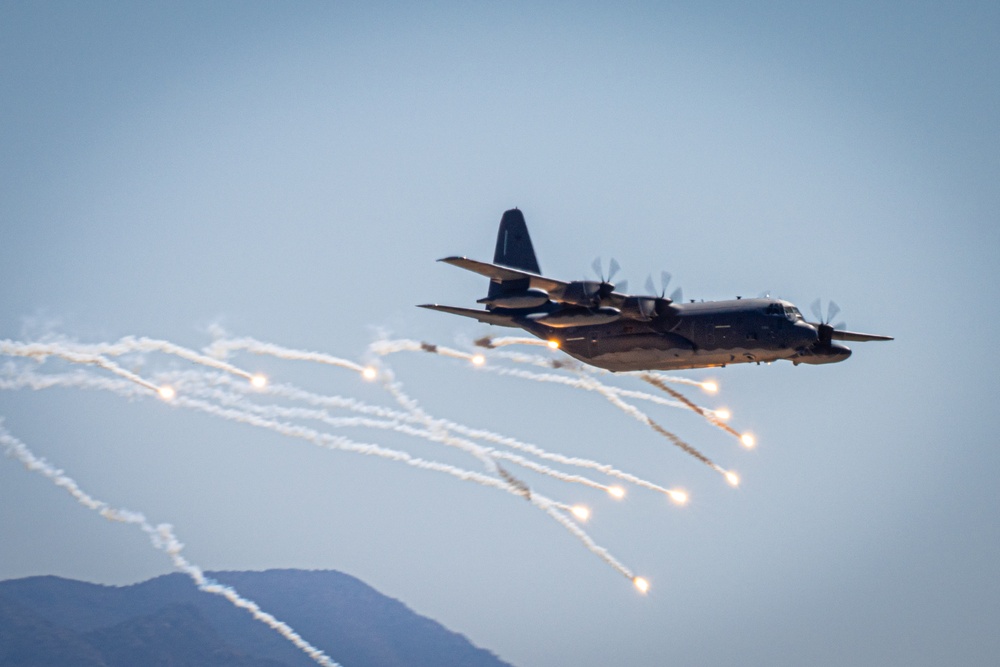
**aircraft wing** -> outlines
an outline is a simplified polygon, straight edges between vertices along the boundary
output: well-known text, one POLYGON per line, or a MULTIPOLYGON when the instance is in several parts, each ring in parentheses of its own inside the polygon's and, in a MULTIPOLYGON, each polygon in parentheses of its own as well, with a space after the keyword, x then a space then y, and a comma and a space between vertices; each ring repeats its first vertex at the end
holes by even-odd
POLYGON ((501 326, 516 327, 510 315, 494 313, 490 311, 447 306, 435 304, 421 304, 419 307, 453 314, 472 318, 484 323, 501 326))
POLYGON ((894 338, 889 336, 834 330, 831 335, 831 339, 855 342, 886 341, 894 340, 894 338))
MULTIPOLYGON (((439 261, 482 275, 498 282, 521 280, 529 280, 529 287, 542 289, 549 293, 550 298, 558 302, 562 301, 570 282, 549 278, 530 272, 462 257, 454 256, 439 259, 439 261)), ((606 306, 621 308, 627 295, 615 292, 601 298, 601 305, 606 306)))

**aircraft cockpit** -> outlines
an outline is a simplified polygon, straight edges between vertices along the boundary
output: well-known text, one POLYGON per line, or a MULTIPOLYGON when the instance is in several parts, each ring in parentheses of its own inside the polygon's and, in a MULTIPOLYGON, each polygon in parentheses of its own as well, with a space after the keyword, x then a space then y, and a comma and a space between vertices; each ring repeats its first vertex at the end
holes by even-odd
POLYGON ((778 302, 769 304, 765 311, 766 315, 783 316, 792 322, 804 319, 798 308, 792 305, 778 302))

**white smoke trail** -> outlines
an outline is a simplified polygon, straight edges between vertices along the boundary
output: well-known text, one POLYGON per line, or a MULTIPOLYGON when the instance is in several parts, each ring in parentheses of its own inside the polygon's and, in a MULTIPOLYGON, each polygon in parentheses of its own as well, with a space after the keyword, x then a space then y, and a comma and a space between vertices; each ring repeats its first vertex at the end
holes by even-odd
MULTIPOLYGON (((677 400, 669 400, 644 392, 624 389, 608 385, 603 385, 605 389, 625 398, 633 398, 669 407, 690 409, 711 424, 742 440, 742 435, 716 416, 715 411, 698 405, 681 393, 667 386, 668 382, 702 387, 703 383, 692 380, 648 372, 623 373, 653 385, 677 400)), ((585 384, 569 377, 551 373, 543 374, 508 368, 491 366, 479 366, 483 371, 541 382, 556 383, 583 389, 593 389, 585 384)), ((575 363, 571 366, 541 357, 519 353, 496 352, 492 356, 519 363, 551 368, 568 367, 580 374, 599 375, 605 374, 599 369, 594 369, 575 363)))
MULTIPOLYGON (((588 468, 621 480, 675 498, 677 492, 627 472, 619 470, 608 464, 584 458, 574 457, 548 451, 535 445, 483 429, 477 429, 450 420, 438 418, 438 422, 450 431, 468 438, 481 440, 527 453, 542 459, 566 465, 588 468)), ((270 394, 320 407, 340 408, 380 417, 387 421, 420 421, 411 414, 378 406, 372 406, 350 398, 320 395, 277 383, 269 385, 262 390, 252 390, 241 383, 236 383, 226 375, 208 376, 198 373, 198 377, 209 380, 241 395, 254 394, 270 394)), ((329 414, 324 412, 313 415, 303 412, 288 412, 281 415, 277 406, 259 407, 260 415, 275 409, 271 416, 326 420, 323 416, 329 414)), ((225 392, 208 397, 222 403, 233 401, 232 393, 225 392)), ((175 384, 186 391, 190 391, 189 381, 195 379, 189 376, 188 380, 172 378, 175 384)), ((495 450, 490 450, 494 456, 504 456, 495 450)), ((598 484, 600 488, 607 490, 607 486, 598 484)), ((326 422, 337 427, 338 423, 326 422)))
MULTIPOLYGON (((354 442, 344 437, 322 433, 306 427, 289 424, 259 417, 248 412, 231 408, 225 408, 200 400, 192 399, 180 395, 171 404, 186 407, 232 421, 271 430, 280 434, 306 440, 321 447, 375 456, 404 463, 417 468, 445 473, 460 479, 499 489, 524 498, 524 488, 501 479, 438 462, 421 459, 402 451, 389 449, 378 445, 354 442)), ((586 548, 617 570, 632 579, 631 572, 604 548, 597 545, 589 535, 565 516, 552 509, 553 501, 531 490, 527 499, 555 519, 583 543, 586 548)))
POLYGON ((557 509, 552 501, 542 498, 537 498, 533 493, 532 502, 542 509, 585 545, 589 550, 631 581, 635 581, 635 574, 613 556, 604 548, 600 546, 581 528, 557 509))
POLYGON ((607 485, 581 475, 572 475, 537 463, 522 456, 490 448, 483 448, 465 439, 452 437, 437 431, 416 428, 400 421, 416 421, 412 415, 400 413, 398 419, 374 419, 366 417, 333 417, 324 409, 270 405, 259 405, 249 402, 242 396, 217 389, 187 387, 185 393, 213 400, 228 406, 233 406, 263 417, 299 420, 315 420, 335 428, 365 428, 387 430, 451 446, 460 445, 462 450, 480 452, 494 459, 505 460, 537 473, 568 483, 574 483, 605 491, 610 490, 607 485))
POLYGON ((183 547, 174 534, 169 524, 152 525, 143 514, 126 509, 114 508, 105 502, 95 499, 80 488, 77 482, 42 458, 35 456, 24 443, 11 435, 0 424, 0 443, 4 446, 7 456, 18 459, 29 471, 37 472, 68 492, 78 503, 98 513, 105 519, 138 526, 148 535, 156 548, 167 553, 176 569, 190 577, 200 590, 224 597, 236 606, 245 609, 256 619, 264 623, 279 633, 316 662, 325 667, 341 667, 322 651, 305 640, 292 628, 261 608, 253 601, 242 596, 234 589, 206 577, 202 569, 186 560, 180 553, 183 547))
POLYGON ((409 352, 422 351, 468 361, 474 361, 482 356, 473 353, 469 353, 440 345, 404 339, 397 340, 382 340, 376 341, 369 345, 368 350, 381 357, 402 352, 409 352))
POLYGON ((220 338, 204 349, 207 355, 220 359, 226 359, 235 351, 244 350, 255 354, 271 356, 285 360, 292 360, 312 362, 335 366, 355 371, 361 373, 366 369, 355 362, 319 352, 297 350, 259 341, 248 337, 234 339, 220 338))
MULTIPOLYGON (((270 430, 286 436, 302 439, 324 448, 369 455, 405 463, 414 467, 446 473, 461 479, 504 490, 510 490, 505 482, 492 477, 446 464, 420 459, 405 452, 371 444, 355 442, 345 437, 327 434, 305 427, 262 417, 240 409, 216 405, 203 400, 178 395, 169 403, 174 406, 188 408, 228 420, 270 430)), ((111 379, 67 374, 61 377, 57 383, 31 379, 25 375, 18 379, 0 381, 0 388, 17 388, 31 386, 46 388, 50 386, 73 386, 100 389, 128 395, 126 386, 111 379)))
POLYGON ((420 407, 417 401, 403 392, 401 383, 396 380, 390 368, 384 367, 381 371, 380 375, 383 387, 397 402, 401 406, 420 423, 426 425, 429 431, 439 438, 441 443, 458 448, 470 453, 483 463, 487 470, 493 473, 498 473, 496 461, 487 449, 469 441, 452 437, 442 422, 431 417, 420 407))
MULTIPOLYGON (((405 463, 413 467, 441 472, 465 480, 496 488, 524 497, 527 486, 515 478, 509 481, 466 470, 447 464, 417 458, 407 453, 371 444, 357 443, 343 437, 322 433, 306 427, 264 418, 242 410, 221 407, 208 402, 177 395, 171 404, 193 409, 225 419, 271 430, 283 435, 304 439, 322 447, 374 456, 405 463)), ((594 542, 582 529, 552 507, 553 501, 533 492, 526 494, 532 503, 544 510, 580 540, 586 548, 620 572, 631 577, 630 571, 594 542)), ((415 417, 427 425, 430 430, 443 432, 443 437, 453 439, 447 432, 447 428, 441 420, 435 420, 425 413, 414 400, 406 395, 387 369, 384 375, 384 384, 397 401, 415 417)), ((118 348, 108 345, 94 346, 110 353, 117 353, 121 349, 128 351, 160 351, 174 354, 185 349, 166 342, 149 339, 136 339, 129 337, 118 348)), ((197 362, 199 357, 209 360, 205 365, 239 375, 252 380, 253 376, 228 364, 188 350, 184 357, 197 362)), ((475 452, 497 471, 498 467, 486 448, 476 446, 475 452)), ((57 344, 49 344, 49 355, 68 351, 57 344)), ((76 360, 82 363, 95 363, 92 358, 76 360)), ((148 383, 142 386, 156 390, 156 385, 148 383)), ((466 353, 456 353, 461 358, 470 358, 466 353)), ((117 385, 110 383, 105 387, 111 389, 117 385)), ((24 354, 13 356, 38 356, 24 354)))
MULTIPOLYGON (((423 431, 402 425, 398 422, 423 422, 411 414, 379 406, 369 405, 355 399, 336 396, 325 396, 277 383, 258 390, 236 381, 228 374, 213 375, 197 371, 181 371, 159 375, 181 392, 208 399, 226 406, 238 407, 264 417, 317 420, 335 428, 363 427, 393 430, 404 434, 440 442, 442 437, 429 430, 423 431), (378 420, 332 417, 325 409, 311 410, 305 408, 255 404, 244 399, 248 395, 269 395, 279 396, 316 406, 345 409, 382 418, 378 420)), ((483 429, 476 429, 450 420, 438 419, 445 428, 463 437, 481 440, 527 453, 542 459, 565 465, 587 468, 626 482, 676 499, 678 492, 601 462, 547 451, 540 447, 483 429)), ((14 390, 28 388, 36 390, 59 387, 107 390, 123 396, 137 396, 131 384, 93 376, 81 371, 62 374, 37 374, 29 371, 7 368, 4 376, 0 376, 0 390, 14 390)), ((565 482, 581 484, 608 492, 611 487, 586 477, 568 474, 489 447, 486 451, 493 457, 510 461, 537 472, 565 482)))
MULTIPOLYGON (((401 352, 423 351, 473 362, 477 361, 477 355, 434 344, 424 343, 412 340, 401 339, 375 342, 368 348, 380 357, 401 352)), ((477 364, 477 369, 487 372, 541 382, 560 384, 580 389, 593 390, 591 386, 576 378, 552 373, 536 373, 519 369, 477 364)), ((495 352, 491 356, 519 363, 549 368, 565 368, 590 375, 605 374, 599 369, 595 369, 573 361, 562 363, 533 355, 503 352, 495 352)), ((632 398, 674 408, 687 408, 686 403, 679 401, 673 401, 645 392, 625 389, 602 384, 606 390, 628 398, 632 398)), ((702 384, 695 381, 677 378, 685 384, 702 384)), ((661 378, 666 376, 656 375, 661 378)))
MULTIPOLYGON (((459 478, 506 491, 514 495, 525 497, 524 488, 506 481, 446 464, 420 459, 403 452, 389 449, 376 445, 356 443, 342 437, 325 434, 307 428, 264 419, 248 413, 230 408, 223 408, 201 401, 178 397, 176 404, 192 408, 230 420, 272 430, 281 434, 304 439, 320 446, 368 455, 373 455, 402 462, 415 467, 446 473, 459 478)), ((530 502, 543 510, 561 524, 589 550, 631 580, 635 578, 631 571, 616 559, 603 547, 597 545, 591 537, 571 520, 553 508, 554 501, 531 490, 527 495, 530 502)))
MULTIPOLYGON (((625 391, 604 384, 580 371, 578 379, 554 374, 541 374, 507 368, 489 367, 490 372, 544 382, 552 382, 574 387, 598 392, 614 405, 663 436, 676 446, 721 474, 733 485, 739 482, 735 474, 722 468, 697 449, 660 425, 634 406, 625 402, 618 396, 625 391)), ((380 348, 384 354, 419 349, 421 344, 414 341, 401 340, 388 342, 380 348)), ((472 359, 472 355, 448 349, 449 355, 472 359)), ((434 350, 428 350, 442 355, 447 348, 433 345, 434 350)), ((686 402, 673 403, 673 407, 689 407, 686 402)), ((651 395, 644 395, 657 402, 651 395)))
POLYGON ((0 354, 10 356, 32 358, 40 362, 52 355, 73 363, 93 365, 100 367, 128 380, 133 383, 144 387, 156 393, 160 392, 160 387, 123 368, 101 355, 93 352, 87 352, 68 349, 59 344, 44 343, 20 343, 4 339, 0 344, 0 354))
MULTIPOLYGON (((588 377, 586 382, 582 377, 575 377, 551 373, 540 373, 514 368, 484 365, 476 369, 481 371, 538 382, 559 384, 570 387, 590 391, 597 391, 598 386, 611 393, 628 398, 632 398, 646 401, 656 404, 676 408, 686 408, 684 404, 678 401, 672 401, 646 392, 624 389, 603 384, 593 377, 588 377)), ((583 376, 583 372, 578 375, 583 376)))
POLYGON ((682 394, 666 385, 664 381, 665 376, 659 374, 647 373, 638 373, 637 376, 644 381, 660 389, 678 400, 685 406, 701 416, 711 424, 742 440, 743 435, 716 417, 714 411, 708 410, 699 406, 682 394))
POLYGON ((245 378, 252 381, 255 375, 230 364, 167 341, 142 337, 127 336, 114 343, 82 344, 66 341, 23 343, 6 340, 0 342, 0 354, 15 356, 27 356, 42 360, 49 356, 56 356, 79 363, 100 363, 96 361, 83 361, 89 357, 120 356, 133 353, 142 353, 157 352, 175 356, 198 364, 245 378))
POLYGON ((592 378, 582 377, 583 381, 594 385, 594 390, 604 395, 607 400, 635 419, 649 426, 655 431, 662 435, 673 444, 726 477, 732 483, 733 478, 731 473, 715 463, 694 447, 660 425, 634 406, 621 400, 614 392, 607 391, 606 387, 592 378))

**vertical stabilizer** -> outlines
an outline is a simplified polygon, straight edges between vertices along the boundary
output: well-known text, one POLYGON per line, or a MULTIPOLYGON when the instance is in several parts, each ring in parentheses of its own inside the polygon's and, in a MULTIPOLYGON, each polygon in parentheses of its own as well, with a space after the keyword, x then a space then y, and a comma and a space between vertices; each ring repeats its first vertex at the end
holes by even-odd
POLYGON ((532 244, 522 212, 517 209, 510 209, 503 214, 498 233, 496 248, 494 256, 494 264, 505 266, 530 272, 540 274, 539 266, 534 253, 532 244))
MULTIPOLYGON (((541 273, 533 248, 524 217, 521 211, 517 208, 506 211, 503 215, 500 223, 493 263, 499 265, 517 269, 537 274, 541 273)), ((491 281, 489 292, 491 298, 511 289, 526 289, 528 285, 510 285, 491 281)))

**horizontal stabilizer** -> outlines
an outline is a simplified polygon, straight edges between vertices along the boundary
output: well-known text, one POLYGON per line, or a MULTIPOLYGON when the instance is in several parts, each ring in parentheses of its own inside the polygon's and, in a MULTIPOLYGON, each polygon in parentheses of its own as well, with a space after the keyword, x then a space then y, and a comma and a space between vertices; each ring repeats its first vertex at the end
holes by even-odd
MULTIPOLYGON (((549 278, 526 271, 461 257, 454 256, 440 259, 439 261, 488 277, 495 283, 509 283, 520 282, 519 289, 524 290, 533 288, 544 290, 551 300, 562 303, 577 304, 580 298, 578 288, 574 294, 574 288, 586 287, 586 283, 577 282, 573 283, 549 278)), ((600 305, 621 309, 630 309, 626 302, 628 295, 615 292, 600 296, 600 305)), ((669 305, 670 299, 658 299, 665 305, 669 305)), ((590 285, 597 289, 598 283, 592 281, 590 285)))
POLYGON ((894 340, 894 337, 880 335, 834 330, 831 335, 831 339, 855 342, 886 341, 894 340))
POLYGON ((479 261, 463 257, 448 257, 437 260, 482 275, 498 282, 514 281, 528 279, 531 287, 539 288, 549 292, 558 290, 568 284, 563 281, 549 279, 534 273, 479 261))
POLYGON ((481 310, 447 306, 435 304, 421 304, 419 307, 453 314, 476 319, 481 322, 493 325, 511 327, 516 327, 517 325, 513 323, 513 319, 510 315, 495 313, 485 310, 481 310))

